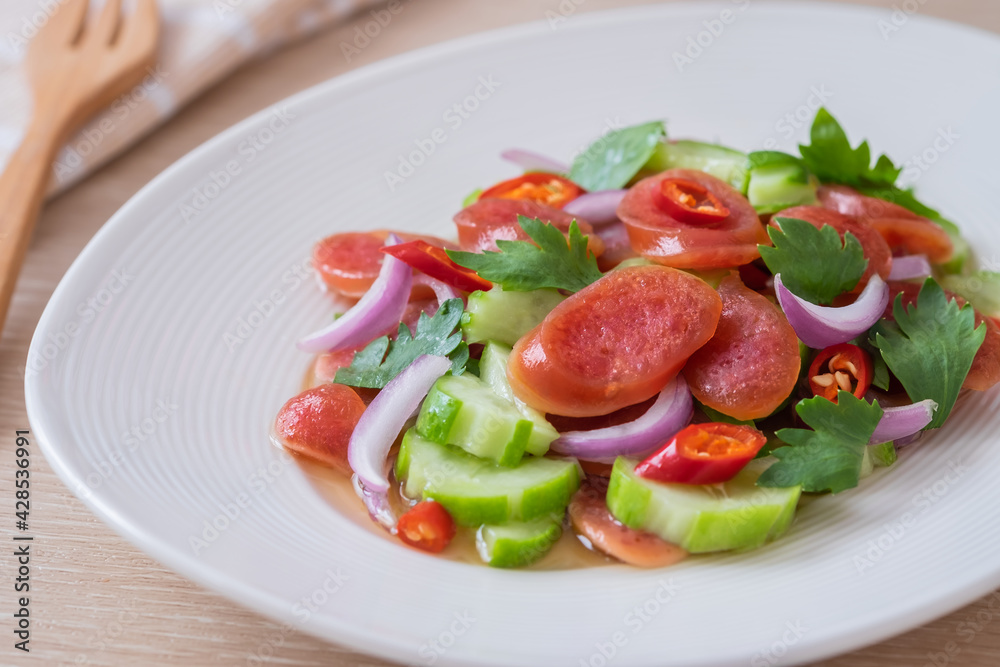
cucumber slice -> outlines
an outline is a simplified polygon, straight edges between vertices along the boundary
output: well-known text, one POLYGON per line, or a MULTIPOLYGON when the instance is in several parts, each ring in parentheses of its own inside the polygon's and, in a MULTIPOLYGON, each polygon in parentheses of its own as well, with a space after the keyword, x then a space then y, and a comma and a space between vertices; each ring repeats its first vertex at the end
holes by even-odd
POLYGON ((887 442, 878 444, 867 446, 864 453, 860 475, 862 479, 867 477, 873 473, 875 468, 882 467, 888 467, 895 463, 898 458, 897 451, 893 442, 887 442))
POLYGON ((492 567, 509 568, 523 567, 540 559, 549 551, 562 534, 561 522, 546 517, 529 522, 522 522, 496 526, 492 525, 481 526, 476 535, 476 547, 481 559, 492 567))
POLYGON ((483 189, 480 188, 473 191, 463 199, 462 205, 463 209, 475 203, 483 192, 483 189))
POLYGON ((511 346, 526 333, 540 323, 549 312, 565 298, 555 290, 545 289, 522 292, 504 291, 498 286, 494 286, 490 291, 475 291, 469 295, 466 308, 461 318, 461 328, 466 342, 473 343, 495 340, 511 346))
POLYGON ((480 378, 491 387, 496 394, 513 403, 520 413, 534 424, 525 449, 527 453, 539 456, 544 455, 548 450, 550 445, 559 435, 558 431, 548 422, 543 414, 516 398, 508 380, 506 370, 511 347, 490 340, 485 346, 480 361, 480 378))
POLYGON ((643 257, 636 257, 624 260, 614 267, 611 271, 615 271, 636 266, 651 266, 656 265, 656 263, 643 257))
POLYGON ((870 454, 875 467, 888 467, 895 463, 898 459, 898 454, 895 446, 893 442, 888 442, 869 446, 867 450, 870 454))
POLYGON ((812 205, 817 203, 817 192, 818 182, 798 159, 788 156, 793 162, 775 162, 750 168, 747 187, 747 198, 759 214, 775 213, 789 207, 801 205, 812 205))
POLYGON ((967 274, 972 270, 973 266, 971 248, 967 240, 963 238, 957 228, 951 222, 948 225, 942 224, 948 221, 936 219, 935 222, 938 222, 945 230, 952 242, 953 248, 953 253, 951 259, 947 262, 940 265, 936 265, 936 268, 945 274, 967 274))
POLYGON ((451 446, 437 444, 420 436, 413 428, 404 434, 396 465, 396 477, 405 481, 403 491, 407 497, 421 500, 432 499, 442 504, 458 524, 468 526, 526 521, 563 513, 580 482, 580 468, 575 459, 553 459, 541 457, 526 457, 516 469, 498 466, 451 446))
POLYGON ((963 297, 982 315, 995 318, 1000 318, 1000 273, 984 270, 980 270, 967 276, 959 275, 946 275, 941 280, 942 287, 963 297))
POLYGON ((435 383, 422 404, 415 426, 420 435, 437 443, 454 445, 476 456, 491 460, 503 466, 516 466, 524 455, 534 426, 532 421, 524 417, 512 402, 496 394, 486 382, 468 374, 460 376, 444 376, 435 383))
POLYGON ((862 479, 868 476, 878 467, 888 467, 895 463, 898 457, 896 448, 893 442, 886 442, 866 447, 862 461, 862 466, 860 476, 862 479))
POLYGON ((659 172, 674 168, 681 168, 701 170, 727 182, 742 193, 745 189, 747 154, 721 145, 684 140, 673 142, 665 142, 658 145, 653 155, 643 168, 655 172, 659 172))
POLYGON ((643 479, 634 474, 635 461, 620 456, 614 464, 607 495, 607 504, 612 514, 626 526, 650 532, 693 553, 753 549, 783 534, 790 525, 801 491, 801 487, 779 488, 756 487, 755 482, 767 465, 755 460, 730 481, 723 484, 706 486, 662 483, 643 479))

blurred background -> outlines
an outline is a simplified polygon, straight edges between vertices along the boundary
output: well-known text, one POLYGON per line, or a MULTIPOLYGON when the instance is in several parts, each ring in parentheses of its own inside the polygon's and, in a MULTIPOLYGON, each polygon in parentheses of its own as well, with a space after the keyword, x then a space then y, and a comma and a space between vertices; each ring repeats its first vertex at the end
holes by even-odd
MULTIPOLYGON (((236 122, 277 101, 327 79, 407 51, 476 32, 529 21, 568 22, 585 13, 652 2, 635 0, 394 0, 389 4, 362 0, 161 0, 162 31, 158 65, 149 69, 143 83, 75 135, 59 153, 47 202, 38 221, 0 342, 0 427, 9 431, 27 427, 22 388, 27 347, 42 310, 63 273, 100 226, 138 190, 177 159, 236 122)), ((347 652, 265 619, 191 583, 152 561, 91 514, 54 475, 40 456, 32 468, 37 533, 33 608, 45 612, 35 619, 31 656, 14 651, 9 641, 0 650, 1 664, 74 665, 385 665, 382 661, 347 652)), ((992 596, 930 625, 857 653, 821 663, 828 667, 899 665, 1000 665, 1000 621, 983 629, 956 657, 939 651, 955 638, 956 627, 970 619, 993 618, 996 601, 992 596)), ((25 45, 51 13, 58 0, 3 0, 0 4, 0 165, 7 161, 31 119, 32 107, 22 63, 25 45)), ((866 0, 853 3, 873 6, 884 13, 885 26, 859 25, 858 30, 888 30, 916 14, 961 22, 1000 33, 1000 3, 996 0, 866 0)), ((10 456, 3 459, 3 479, 12 479, 10 456)))

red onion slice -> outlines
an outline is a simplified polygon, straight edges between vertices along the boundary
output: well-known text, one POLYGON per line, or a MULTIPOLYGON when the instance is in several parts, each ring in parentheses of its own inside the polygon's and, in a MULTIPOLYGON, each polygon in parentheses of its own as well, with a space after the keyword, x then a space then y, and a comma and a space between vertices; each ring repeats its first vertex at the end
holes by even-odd
POLYGON ((569 172, 569 166, 566 164, 537 153, 521 149, 507 149, 500 154, 502 158, 519 166, 526 171, 536 171, 551 172, 559 174, 565 174, 569 172))
MULTIPOLYGON (((388 382, 363 413, 351 437, 348 448, 348 462, 357 477, 362 488, 368 495, 388 493, 389 483, 386 471, 386 459, 390 449, 406 422, 418 407, 435 382, 450 369, 452 363, 447 357, 434 355, 422 355, 397 376, 388 382)), ((361 494, 370 508, 369 499, 361 494)))
POLYGON ((413 278, 414 284, 424 285, 432 289, 435 295, 437 301, 438 309, 446 301, 450 299, 461 298, 459 294, 454 287, 444 282, 421 273, 416 273, 413 278))
POLYGON ((913 255, 894 257, 891 269, 889 276, 889 280, 904 280, 920 278, 924 278, 931 275, 931 266, 926 256, 921 254, 919 255, 913 255))
MULTIPOLYGON (((412 285, 412 271, 408 264, 386 254, 377 278, 362 298, 343 315, 326 327, 305 337, 298 342, 299 349, 310 353, 329 352, 358 347, 389 330, 393 329, 400 320, 407 305, 412 285)), ((390 234, 386 243, 387 247, 399 243, 400 239, 394 234, 390 234)))
POLYGON ((844 307, 826 307, 813 304, 795 295, 783 285, 779 273, 774 278, 774 286, 778 301, 789 322, 802 342, 813 349, 822 349, 832 345, 849 341, 866 331, 880 319, 889 301, 889 288, 877 274, 873 275, 855 302, 844 307))
POLYGON ((642 457, 661 446, 689 422, 693 413, 693 402, 685 380, 678 375, 661 393, 650 408, 636 420, 620 425, 587 431, 574 431, 562 433, 551 445, 551 449, 561 454, 570 455, 589 461, 611 463, 618 455, 642 457))
POLYGON ((356 474, 352 478, 352 484, 356 493, 362 500, 372 519, 395 535, 396 526, 399 518, 393 510, 390 503, 387 492, 376 492, 368 489, 356 474))
POLYGON ((906 439, 919 433, 930 423, 938 406, 936 402, 930 399, 926 399, 909 405, 884 408, 884 413, 868 444, 875 444, 906 439))
POLYGON ((567 203, 563 208, 566 213, 578 216, 595 226, 607 224, 617 221, 618 217, 616 211, 619 204, 628 190, 620 189, 618 190, 605 190, 586 193, 567 203))

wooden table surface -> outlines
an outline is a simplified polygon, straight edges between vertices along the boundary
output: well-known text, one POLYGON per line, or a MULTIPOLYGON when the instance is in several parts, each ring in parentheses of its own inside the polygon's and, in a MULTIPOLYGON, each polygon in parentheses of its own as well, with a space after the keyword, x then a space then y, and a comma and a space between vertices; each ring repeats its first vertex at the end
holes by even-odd
MULTIPOLYGON (((32 460, 32 529, 34 534, 31 591, 32 632, 29 655, 13 649, 11 614, 15 608, 15 593, 4 583, 0 603, 1 662, 6 665, 335 665, 388 665, 383 661, 353 653, 298 632, 282 635, 277 624, 197 586, 156 563, 93 516, 38 456, 32 460)), ((13 502, 14 430, 28 428, 23 399, 23 371, 30 338, 48 298, 69 265, 101 225, 143 185, 183 155, 242 118, 293 93, 350 70, 411 49, 482 30, 545 18, 545 11, 558 11, 560 0, 421 0, 411 3, 377 38, 348 64, 339 46, 366 17, 251 64, 197 101, 131 151, 50 203, 41 216, 0 343, 0 489, 0 496, 13 502)), ((996 593, 919 629, 853 653, 819 663, 827 667, 952 665, 994 667, 1000 662, 1000 595, 996 593)), ((862 3, 882 7, 889 22, 893 6, 1000 32, 1000 3, 996 0, 868 0, 862 3)), ((634 0, 561 0, 583 12, 641 3, 634 0)), ((9 553, 2 558, 4 577, 14 578, 15 560, 9 553)))

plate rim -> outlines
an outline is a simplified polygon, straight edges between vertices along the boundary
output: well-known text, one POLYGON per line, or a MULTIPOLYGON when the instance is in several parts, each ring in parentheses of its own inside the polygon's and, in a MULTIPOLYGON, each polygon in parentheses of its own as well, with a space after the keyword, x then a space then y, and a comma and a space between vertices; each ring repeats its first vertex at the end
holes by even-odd
MULTIPOLYGON (((189 168, 265 120, 282 106, 303 104, 357 85, 378 85, 380 77, 496 43, 513 42, 551 31, 545 18, 465 35, 406 51, 327 79, 261 108, 204 141, 165 168, 128 199, 95 233, 71 264, 49 298, 32 335, 27 360, 39 353, 50 323, 57 317, 65 293, 113 234, 121 232, 126 220, 165 184, 189 172, 189 168)), ((25 372, 25 403, 29 426, 45 458, 72 493, 117 534, 172 571, 211 592, 222 595, 270 619, 327 642, 334 641, 365 654, 403 661, 412 659, 412 647, 359 626, 295 624, 282 598, 265 593, 157 538, 155 532, 121 517, 114 507, 102 501, 99 492, 77 493, 85 484, 60 454, 60 448, 48 436, 39 376, 25 372), (321 631, 326 628, 333 630, 334 637, 321 631)), ((876 623, 841 625, 815 631, 816 640, 805 642, 796 657, 806 662, 844 654, 914 629, 972 603, 1000 585, 1000 563, 992 573, 945 590, 921 592, 922 602, 911 605, 905 613, 870 612, 876 623)), ((685 14, 707 15, 715 8, 732 7, 731 3, 682 1, 590 11, 573 17, 559 30, 585 30, 596 24, 604 26, 657 17, 685 14)), ((877 7, 815 0, 790 4, 773 0, 755 1, 755 11, 807 15, 825 11, 873 18, 887 9, 877 7)), ((941 30, 950 30, 998 43, 1000 36, 988 30, 951 20, 917 14, 908 19, 941 30)), ((727 658, 698 661, 695 665, 745 664, 745 655, 733 653, 727 658)), ((461 665, 458 658, 442 654, 438 664, 461 665)), ((480 664, 505 665, 485 654, 480 664)))

